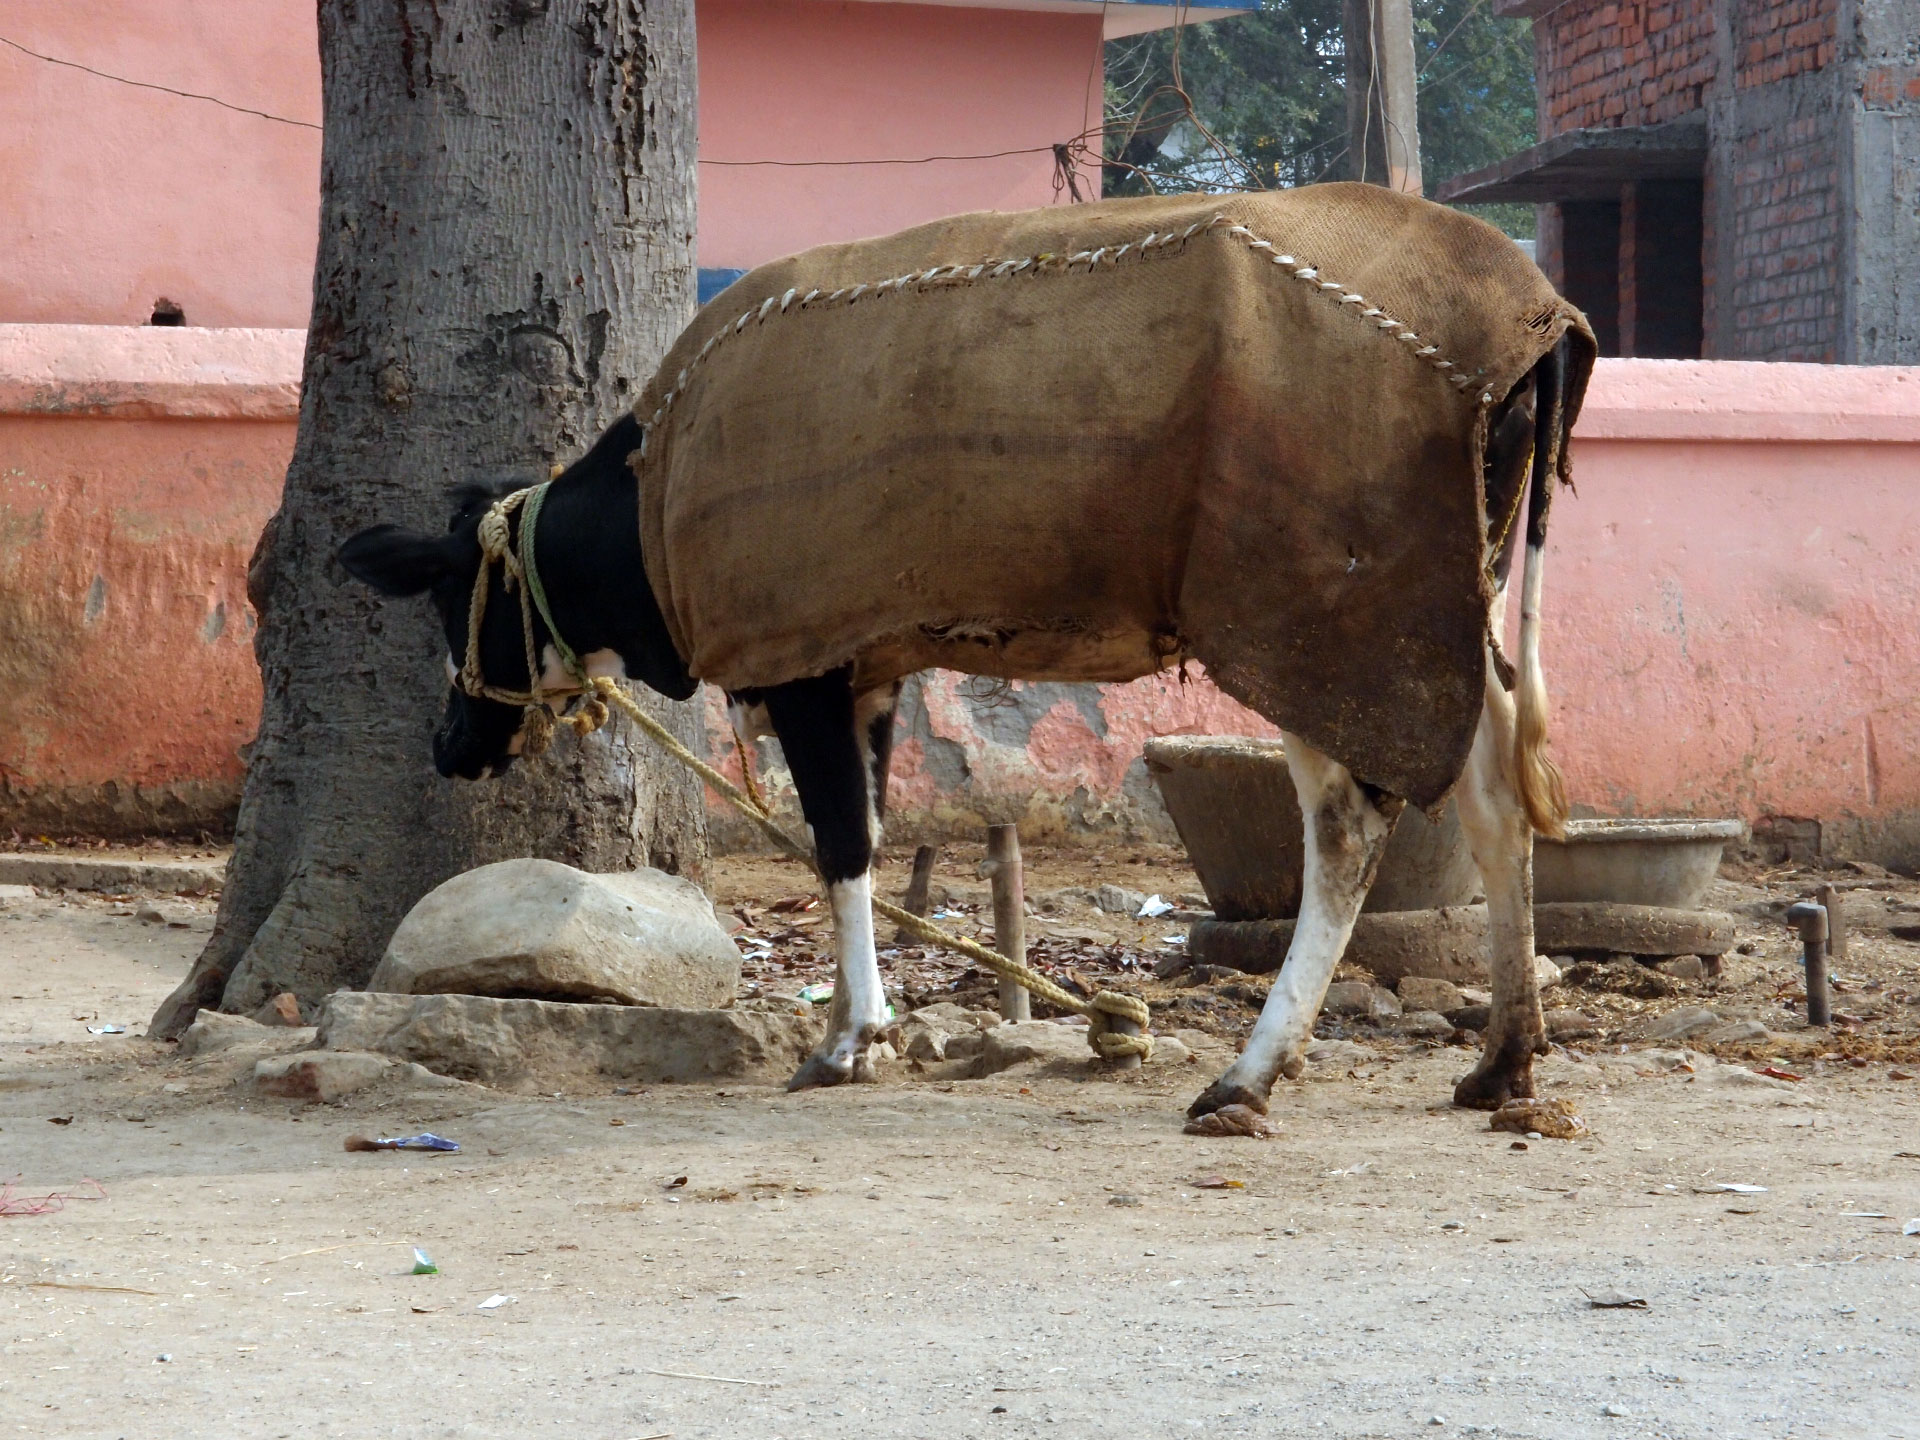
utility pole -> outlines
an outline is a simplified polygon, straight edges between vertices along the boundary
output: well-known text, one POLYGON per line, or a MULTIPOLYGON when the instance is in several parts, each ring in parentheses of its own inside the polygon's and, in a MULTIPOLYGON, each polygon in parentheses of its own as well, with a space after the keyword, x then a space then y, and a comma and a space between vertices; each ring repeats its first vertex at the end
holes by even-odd
POLYGON ((1410 0, 1344 0, 1349 175, 1354 178, 1417 196, 1423 193, 1417 114, 1417 89, 1410 0))

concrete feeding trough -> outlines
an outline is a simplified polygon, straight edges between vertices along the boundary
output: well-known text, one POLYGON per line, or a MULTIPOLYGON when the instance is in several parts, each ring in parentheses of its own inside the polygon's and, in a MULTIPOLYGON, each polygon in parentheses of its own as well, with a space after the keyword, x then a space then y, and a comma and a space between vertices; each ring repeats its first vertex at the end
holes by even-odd
MULTIPOLYGON (((1143 753, 1215 915, 1222 921, 1291 918, 1299 913, 1304 855, 1302 815, 1281 740, 1261 738, 1181 736, 1148 740, 1143 753)), ((1469 904, 1480 896, 1480 879, 1463 836, 1452 801, 1437 824, 1416 811, 1404 814, 1396 827, 1363 908, 1369 912, 1414 911, 1469 904)))
POLYGON ((1717 872, 1727 842, 1745 839, 1746 827, 1738 820, 1648 819, 1571 820, 1564 842, 1537 838, 1534 850, 1535 903, 1596 902, 1686 910, 1698 907, 1717 872))
MULTIPOLYGON (((1284 961, 1300 906, 1303 857, 1302 820, 1281 741, 1246 737, 1171 737, 1148 741, 1144 755, 1216 916, 1194 922, 1180 963, 1216 964, 1253 973, 1275 972, 1284 961)), ((1725 843, 1745 833, 1739 821, 1572 821, 1567 842, 1535 842, 1535 944, 1546 953, 1584 955, 1632 954, 1651 960, 1696 953, 1713 969, 1735 938, 1732 917, 1695 909, 1715 875, 1725 843)), ((1450 801, 1437 825, 1417 812, 1402 814, 1345 953, 1389 985, 1405 974, 1484 984, 1488 925, 1480 879, 1450 801)))

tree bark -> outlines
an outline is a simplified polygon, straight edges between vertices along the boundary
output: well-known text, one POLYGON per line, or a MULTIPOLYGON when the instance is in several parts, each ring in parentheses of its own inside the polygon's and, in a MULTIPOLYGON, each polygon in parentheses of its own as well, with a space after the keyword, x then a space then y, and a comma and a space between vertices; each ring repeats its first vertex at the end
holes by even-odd
MULTIPOLYGON (((242 1012, 285 990, 308 1002, 367 978, 404 912, 433 885, 477 864, 532 853, 603 872, 646 864, 697 876, 707 855, 702 800, 694 782, 640 738, 617 726, 580 742, 563 731, 548 757, 516 765, 505 779, 469 785, 441 780, 431 769, 430 738, 446 697, 446 641, 425 601, 384 601, 348 578, 332 557, 343 539, 380 520, 440 530, 449 486, 474 479, 544 479, 550 464, 577 456, 630 401, 692 312, 695 88, 693 0, 321 0, 319 15, 325 110, 320 231, 298 437, 279 511, 264 533, 249 578, 261 621, 256 644, 265 693, 216 930, 190 976, 153 1017, 151 1035, 178 1035, 202 1005, 242 1012)), ((691 742, 698 710, 653 699, 657 712, 691 742)))

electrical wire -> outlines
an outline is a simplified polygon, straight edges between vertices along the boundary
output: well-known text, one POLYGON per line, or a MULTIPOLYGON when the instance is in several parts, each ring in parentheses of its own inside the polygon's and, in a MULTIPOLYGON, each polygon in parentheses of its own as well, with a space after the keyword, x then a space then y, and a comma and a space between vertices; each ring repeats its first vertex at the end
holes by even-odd
POLYGON ((214 96, 181 90, 165 85, 137 80, 103 71, 87 65, 40 53, 1 34, 0 43, 35 59, 54 65, 79 70, 96 77, 137 88, 153 90, 183 98, 202 101, 235 112, 254 116, 278 123, 317 131, 323 128, 318 124, 295 119, 232 103, 214 96))

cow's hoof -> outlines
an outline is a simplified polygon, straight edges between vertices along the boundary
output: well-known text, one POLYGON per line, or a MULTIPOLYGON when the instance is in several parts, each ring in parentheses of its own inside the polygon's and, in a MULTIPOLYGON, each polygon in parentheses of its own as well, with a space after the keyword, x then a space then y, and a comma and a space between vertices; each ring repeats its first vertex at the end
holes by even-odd
POLYGON ((835 1086, 847 1083, 855 1078, 855 1066, 852 1057, 814 1053, 800 1068, 788 1082, 787 1091, 792 1092, 809 1089, 835 1086))
POLYGON ((1265 1092, 1222 1076, 1211 1084, 1187 1109, 1188 1118, 1195 1119, 1232 1104, 1244 1105, 1260 1114, 1267 1114, 1268 1098, 1265 1092))
POLYGON ((1535 1094, 1532 1066, 1534 1056, 1547 1050, 1544 1036, 1514 1035, 1504 1041, 1490 1044, 1475 1068, 1456 1084, 1453 1098, 1455 1106, 1494 1111, 1510 1100, 1533 1098, 1535 1094))
POLYGON ((1484 1059, 1455 1085, 1453 1101, 1456 1106, 1491 1111, 1498 1109, 1510 1100, 1532 1098, 1535 1093, 1530 1056, 1516 1063, 1491 1056, 1484 1059))

